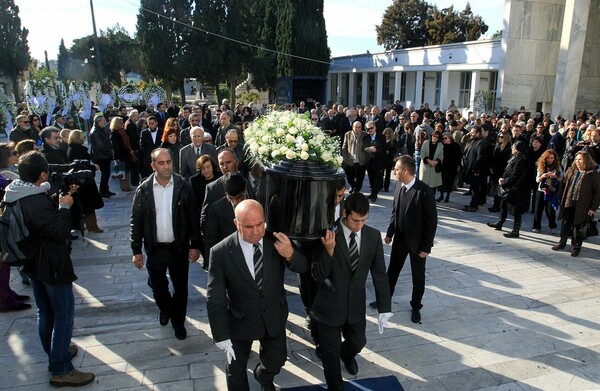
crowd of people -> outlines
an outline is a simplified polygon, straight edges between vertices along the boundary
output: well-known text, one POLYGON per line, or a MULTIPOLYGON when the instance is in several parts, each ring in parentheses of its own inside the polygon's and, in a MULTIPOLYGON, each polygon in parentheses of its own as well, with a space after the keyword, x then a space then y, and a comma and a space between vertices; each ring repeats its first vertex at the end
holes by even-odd
MULTIPOLYGON (((73 119, 55 114, 52 126, 42 127, 43 117, 20 112, 8 143, 0 144, 0 178, 7 193, 6 201, 32 196, 39 200, 35 207, 52 209, 53 222, 38 221, 37 233, 50 244, 60 242, 66 249, 55 255, 54 274, 40 267, 47 255, 32 245, 28 254, 33 260, 21 270, 22 282, 31 284, 38 307, 40 336, 52 370, 51 384, 77 386, 92 382, 94 374, 79 372, 69 364, 78 347, 70 343, 73 316, 72 283, 75 277, 68 252, 73 227, 101 233, 95 214, 115 194, 109 187, 111 175, 119 181, 121 192, 134 192, 131 216, 132 264, 139 269, 146 268, 162 327, 171 323, 176 339, 185 340, 189 262, 201 261, 208 274, 208 315, 215 344, 226 353, 227 382, 230 390, 248 389, 246 367, 252 340, 261 341, 260 361, 253 374, 264 390, 274 389, 273 380, 285 361, 285 321, 288 315, 282 276, 286 267, 300 274, 300 288, 317 355, 322 358, 328 388, 343 389, 339 364, 340 358, 351 375, 359 372, 355 358, 365 345, 365 286, 368 273, 372 274, 377 298, 370 305, 378 310, 381 333, 391 317, 390 299, 407 255, 412 269, 411 321, 421 323, 422 298, 425 288, 425 262, 432 248, 437 226, 437 202, 449 203, 451 194, 468 184, 470 200, 461 210, 475 213, 493 196, 489 212, 499 213, 498 220, 487 225, 500 231, 511 212, 514 217, 513 229, 503 235, 509 238, 519 238, 523 213, 534 212, 533 233, 541 232, 545 213, 552 234, 558 229, 557 218, 561 220, 560 239, 552 250, 562 250, 571 236, 571 256, 579 256, 584 238, 580 228, 593 217, 600 203, 600 118, 581 112, 571 120, 525 111, 464 116, 454 107, 442 112, 425 105, 413 111, 396 103, 381 110, 378 106, 308 105, 286 105, 281 109, 306 114, 313 124, 339 140, 345 179, 336 185, 335 223, 318 245, 297 243, 282 233, 265 233, 265 218, 261 204, 255 200, 260 192, 262 169, 249 159, 244 149, 244 129, 268 108, 238 104, 233 110, 225 100, 213 114, 207 105, 160 104, 113 108, 95 114, 87 132, 75 128, 73 119), (92 162, 89 168, 100 172, 99 185, 92 183, 69 187, 52 201, 46 194, 51 165, 68 165, 81 160, 92 162), (366 224, 370 203, 376 203, 381 192, 395 192, 384 242, 393 246, 389 266, 386 271, 380 233, 366 224), (51 318, 60 316, 63 329, 50 338, 51 318), (72 295, 57 303, 53 291, 58 286, 72 295), (368 175, 368 197, 363 180, 368 175)), ((31 309, 28 296, 21 296, 9 288, 10 268, 0 263, 0 311, 31 309)))

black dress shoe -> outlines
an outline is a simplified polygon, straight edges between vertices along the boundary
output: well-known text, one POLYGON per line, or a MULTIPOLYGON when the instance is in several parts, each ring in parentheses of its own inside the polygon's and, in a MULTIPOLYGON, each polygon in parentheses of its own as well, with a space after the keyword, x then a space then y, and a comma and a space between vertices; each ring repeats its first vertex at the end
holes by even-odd
POLYGON ((420 323, 421 321, 421 317, 420 310, 414 309, 412 311, 411 317, 411 321, 414 323, 420 323))
POLYGON ((512 231, 507 233, 506 233, 503 235, 507 238, 519 238, 519 232, 517 231, 512 231))
POLYGON ((437 198, 436 199, 437 202, 441 202, 444 198, 443 195, 441 195, 437 198))
POLYGON ((581 250, 580 248, 573 248, 571 252, 571 256, 573 257, 577 257, 579 254, 581 250))
POLYGON ((466 205, 462 208, 461 209, 462 211, 475 212, 479 211, 477 206, 468 206, 466 205))
POLYGON ((343 361, 346 369, 351 375, 356 375, 358 372, 358 366, 355 358, 354 356, 351 360, 347 361, 343 361))
POLYGON ((490 223, 492 222, 487 222, 487 225, 492 228, 494 228, 499 231, 503 230, 502 229, 502 224, 498 223, 500 222, 490 223))
POLYGON ((159 321, 161 326, 165 326, 168 324, 170 317, 170 315, 168 311, 161 311, 159 317, 159 321))
POLYGON ((112 195, 110 193, 104 192, 102 193, 100 193, 102 198, 110 198, 112 195))
POLYGON ((378 309, 377 302, 375 301, 371 302, 370 301, 369 305, 371 308, 378 309))
POLYGON ((261 391, 274 391, 276 390, 274 385, 272 381, 265 383, 261 382, 258 375, 258 370, 261 364, 260 361, 256 366, 253 372, 253 376, 258 383, 259 383, 261 387, 261 391))
POLYGON ((0 310, 0 312, 4 312, 19 311, 31 309, 33 307, 30 305, 31 304, 19 302, 15 307, 4 310, 0 310))
POLYGON ((558 251, 564 249, 566 245, 562 243, 559 242, 559 243, 554 246, 553 246, 550 248, 554 251, 558 251))
POLYGON ((178 340, 182 340, 186 339, 187 335, 187 332, 184 326, 179 326, 175 328, 174 327, 175 335, 175 336, 178 340))

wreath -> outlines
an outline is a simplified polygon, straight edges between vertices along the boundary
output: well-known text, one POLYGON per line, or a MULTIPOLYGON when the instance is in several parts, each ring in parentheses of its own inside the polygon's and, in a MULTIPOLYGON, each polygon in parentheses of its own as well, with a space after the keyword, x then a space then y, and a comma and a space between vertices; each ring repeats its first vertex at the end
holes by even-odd
POLYGON ((122 104, 130 107, 139 104, 140 98, 141 100, 143 96, 142 92, 136 85, 129 83, 121 87, 118 92, 118 98, 122 104))

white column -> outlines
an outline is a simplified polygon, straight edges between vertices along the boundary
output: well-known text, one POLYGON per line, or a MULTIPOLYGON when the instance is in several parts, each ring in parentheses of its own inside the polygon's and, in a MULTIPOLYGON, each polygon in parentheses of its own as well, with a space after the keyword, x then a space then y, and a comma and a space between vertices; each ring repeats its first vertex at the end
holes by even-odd
POLYGON ((355 88, 355 80, 356 74, 352 72, 348 74, 349 79, 348 90, 348 102, 347 107, 351 107, 355 106, 355 97, 356 93, 355 88))
POLYGON ((400 100, 401 90, 401 82, 402 72, 400 71, 396 71, 395 74, 394 93, 394 103, 398 100, 400 100))
POLYGON ((369 104, 368 99, 368 73, 363 71, 362 76, 362 88, 361 101, 361 105, 365 106, 369 104))
POLYGON ((339 103, 341 102, 341 97, 343 96, 342 83, 343 85, 342 78, 342 74, 341 72, 337 74, 337 89, 336 102, 339 103))
POLYGON ((475 113, 477 108, 475 106, 475 95, 480 88, 480 71, 475 69, 472 73, 471 87, 469 109, 475 113))
POLYGON ((449 70, 445 70, 441 72, 440 95, 440 100, 438 103, 441 110, 445 110, 448 106, 450 102, 449 102, 448 98, 449 76, 449 70))
POLYGON ((423 102, 423 98, 422 94, 424 77, 424 72, 422 71, 417 71, 416 73, 415 90, 415 101, 413 105, 415 110, 419 109, 423 102))
POLYGON ((378 107, 382 108, 382 102, 383 82, 383 72, 377 72, 376 86, 375 91, 375 103, 378 107))
POLYGON ((572 0, 565 3, 564 15, 558 63, 553 98, 552 111, 552 115, 556 115, 561 114, 564 118, 569 118, 575 113, 578 94, 579 81, 582 65, 583 54, 588 24, 588 15, 590 11, 590 0, 572 0))

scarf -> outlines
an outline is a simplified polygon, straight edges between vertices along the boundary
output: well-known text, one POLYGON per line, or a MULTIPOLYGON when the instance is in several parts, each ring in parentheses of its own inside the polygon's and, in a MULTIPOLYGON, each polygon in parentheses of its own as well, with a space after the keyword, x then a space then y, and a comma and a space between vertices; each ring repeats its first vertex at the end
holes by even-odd
POLYGON ((578 171, 574 177, 573 177, 568 185, 568 189, 567 196, 565 204, 565 207, 573 207, 573 201, 577 202, 579 200, 581 185, 586 174, 591 171, 582 172, 578 171))

